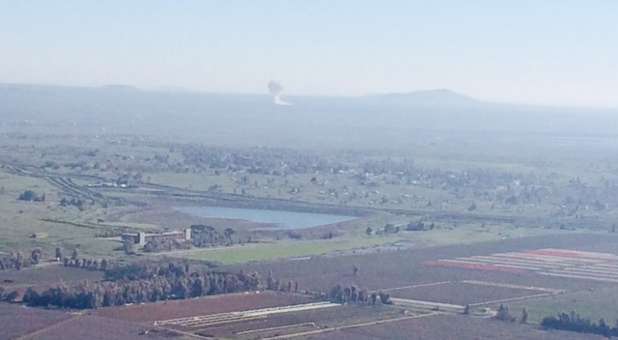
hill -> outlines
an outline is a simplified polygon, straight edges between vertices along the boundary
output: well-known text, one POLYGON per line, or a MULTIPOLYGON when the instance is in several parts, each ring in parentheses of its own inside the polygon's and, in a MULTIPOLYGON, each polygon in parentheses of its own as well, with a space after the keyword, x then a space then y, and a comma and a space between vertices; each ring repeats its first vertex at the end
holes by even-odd
POLYGON ((506 135, 517 141, 523 136, 573 136, 589 137, 613 135, 618 131, 618 110, 570 109, 488 103, 448 90, 435 90, 350 97, 295 96, 287 98, 294 106, 274 105, 269 95, 203 93, 175 91, 147 91, 127 86, 77 87, 42 85, 0 84, 0 115, 4 126, 56 127, 53 133, 128 133, 219 144, 313 147, 370 148, 406 148, 438 138, 454 138, 459 136, 467 141, 472 137, 486 144, 488 139, 504 139, 506 135))
POLYGON ((390 93, 366 96, 364 99, 368 102, 373 102, 385 105, 396 105, 400 107, 416 107, 420 106, 433 107, 457 107, 479 105, 482 103, 475 99, 448 89, 435 89, 433 90, 426 90, 402 93, 390 93))

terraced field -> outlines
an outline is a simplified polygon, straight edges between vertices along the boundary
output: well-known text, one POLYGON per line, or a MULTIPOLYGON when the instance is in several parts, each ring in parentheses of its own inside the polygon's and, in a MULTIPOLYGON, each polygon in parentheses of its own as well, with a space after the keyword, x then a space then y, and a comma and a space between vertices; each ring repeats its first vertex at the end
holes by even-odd
POLYGON ((451 259, 443 259, 426 262, 426 265, 460 268, 487 271, 501 271, 515 273, 533 272, 540 275, 565 278, 590 280, 614 283, 618 283, 618 255, 607 253, 594 252, 565 249, 546 248, 535 250, 520 252, 497 253, 486 256, 481 255, 451 259))

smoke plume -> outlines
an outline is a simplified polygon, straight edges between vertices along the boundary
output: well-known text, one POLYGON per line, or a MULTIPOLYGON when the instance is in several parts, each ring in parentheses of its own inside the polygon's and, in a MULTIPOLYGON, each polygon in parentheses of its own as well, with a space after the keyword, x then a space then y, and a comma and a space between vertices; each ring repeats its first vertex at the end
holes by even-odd
POLYGON ((268 84, 268 88, 269 92, 273 98, 273 103, 277 105, 292 105, 292 104, 282 99, 281 95, 283 91, 283 87, 279 83, 274 81, 270 81, 268 84))

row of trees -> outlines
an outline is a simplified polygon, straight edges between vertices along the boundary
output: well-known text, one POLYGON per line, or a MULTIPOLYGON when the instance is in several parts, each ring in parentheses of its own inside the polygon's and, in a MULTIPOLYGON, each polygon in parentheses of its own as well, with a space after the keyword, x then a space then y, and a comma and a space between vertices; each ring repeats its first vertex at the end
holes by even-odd
POLYGON ((354 286, 343 286, 339 284, 330 289, 327 297, 330 301, 338 303, 358 304, 365 305, 375 305, 379 302, 382 304, 392 304, 389 294, 382 292, 369 292, 365 289, 359 289, 354 286))
POLYGON ((286 292, 293 292, 297 293, 299 290, 299 285, 297 281, 289 280, 286 285, 279 280, 274 278, 271 271, 269 271, 266 281, 266 289, 270 290, 286 292))
MULTIPOLYGON (((65 256, 65 252, 62 248, 58 247, 55 250, 55 257, 58 262, 59 262, 63 261, 66 257, 65 256)), ((74 248, 71 253, 70 258, 70 259, 75 260, 77 260, 79 257, 79 250, 78 248, 74 248)))
MULTIPOLYGON (((154 239, 147 242, 144 246, 144 252, 156 252, 171 251, 177 249, 189 249, 193 246, 200 247, 229 246, 234 244, 235 242, 232 236, 237 233, 231 228, 226 228, 222 231, 219 231, 213 227, 208 225, 191 225, 191 240, 166 239, 162 238, 154 239)), ((133 244, 129 246, 125 243, 124 247, 126 254, 134 254, 133 244)), ((237 243, 241 242, 238 238, 237 243)))
POLYGON ((134 263, 122 266, 110 266, 105 273, 105 279, 112 281, 149 279, 158 276, 163 276, 167 277, 178 276, 178 277, 185 276, 192 271, 187 262, 166 262, 162 263, 158 262, 143 262, 141 263, 134 263))
POLYGON ((95 270, 105 271, 116 264, 106 259, 91 259, 81 258, 74 259, 65 257, 62 261, 65 267, 82 268, 82 269, 95 270))
POLYGON ((609 337, 614 336, 618 336, 618 320, 616 320, 616 324, 612 327, 608 326, 605 320, 602 318, 597 322, 592 322, 590 319, 584 318, 572 310, 570 313, 560 313, 556 316, 549 316, 544 318, 541 323, 541 326, 548 329, 554 329, 570 331, 582 333, 597 334, 609 337))
MULTIPOLYGON (((401 227, 393 224, 387 224, 380 228, 376 228, 375 230, 371 227, 367 227, 365 231, 366 235, 371 235, 375 234, 378 235, 399 233, 401 231, 401 227)), ((406 225, 405 228, 406 231, 422 231, 431 230, 435 228, 435 223, 427 224, 421 221, 416 222, 411 222, 406 225)))
POLYGON ((63 197, 60 201, 60 206, 64 207, 68 207, 72 206, 76 207, 81 211, 85 210, 88 203, 85 200, 78 198, 73 197, 69 199, 70 198, 63 197))
POLYGON ((421 231, 432 230, 436 227, 434 223, 426 224, 422 221, 418 221, 416 222, 411 222, 406 225, 406 230, 409 231, 421 231))
MULTIPOLYGON (((191 245, 191 241, 172 239, 156 239, 147 242, 144 246, 144 252, 156 252, 171 251, 177 249, 190 249, 192 244, 191 245)), ((125 252, 130 255, 130 251, 127 250, 127 247, 125 247, 125 252)))
MULTIPOLYGON (((130 303, 141 303, 172 299, 183 299, 208 295, 254 290, 258 289, 260 282, 258 274, 233 273, 209 271, 188 273, 182 265, 170 264, 166 269, 160 268, 163 275, 156 274, 144 278, 146 271, 142 271, 139 279, 129 280, 120 275, 121 279, 116 281, 84 282, 74 286, 61 285, 42 291, 38 291, 32 287, 27 290, 23 298, 24 303, 33 306, 55 306, 65 308, 85 309, 119 305, 130 303)), ((120 271, 113 269, 116 274, 111 273, 107 276, 117 276, 120 271)))
POLYGON ((23 256, 21 252, 12 252, 6 256, 0 257, 0 270, 5 270, 12 269, 21 270, 21 268, 30 266, 35 265, 39 263, 42 257, 42 250, 37 248, 31 251, 30 257, 23 256))
POLYGON ((191 225, 191 232, 192 244, 197 247, 208 247, 224 245, 231 245, 234 243, 232 237, 236 232, 231 228, 227 228, 222 232, 217 231, 214 227, 207 225, 191 225))
POLYGON ((72 267, 89 269, 96 270, 100 270, 105 271, 117 264, 110 261, 112 260, 104 259, 86 258, 80 257, 80 253, 79 248, 75 248, 70 252, 70 256, 65 256, 65 252, 62 248, 58 247, 55 250, 55 257, 56 261, 63 263, 65 267, 72 267))
POLYGON ((107 259, 83 258, 79 258, 79 252, 78 248, 74 248, 71 252, 70 257, 64 255, 65 253, 63 249, 58 246, 55 251, 55 257, 56 261, 61 262, 66 267, 80 268, 84 269, 106 271, 113 267, 117 266, 117 263, 111 261, 107 259))

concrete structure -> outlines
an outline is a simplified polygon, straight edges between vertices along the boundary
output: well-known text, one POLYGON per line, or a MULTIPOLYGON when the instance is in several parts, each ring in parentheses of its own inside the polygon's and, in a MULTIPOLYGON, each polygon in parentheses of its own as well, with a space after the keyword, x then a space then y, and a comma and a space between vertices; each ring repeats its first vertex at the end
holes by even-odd
POLYGON ((142 247, 150 241, 176 240, 181 241, 191 241, 191 231, 190 227, 185 229, 159 233, 148 233, 144 232, 130 233, 123 233, 121 237, 123 241, 128 241, 137 244, 142 247))

